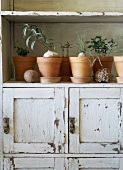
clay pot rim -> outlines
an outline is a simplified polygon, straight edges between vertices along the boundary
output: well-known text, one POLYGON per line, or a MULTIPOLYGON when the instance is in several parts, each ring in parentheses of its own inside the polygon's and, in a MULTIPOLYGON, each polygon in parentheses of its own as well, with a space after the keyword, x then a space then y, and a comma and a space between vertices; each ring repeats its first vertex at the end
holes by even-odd
POLYGON ((89 60, 92 61, 93 61, 93 58, 91 57, 69 57, 69 61, 72 62, 88 62, 89 64, 89 60))
POLYGON ((90 83, 92 81, 92 77, 84 77, 80 78, 74 77, 70 77, 71 81, 74 83, 90 83))
MULTIPOLYGON (((101 61, 105 61, 108 62, 113 61, 113 56, 99 56, 100 59, 101 61)), ((93 56, 93 58, 94 58, 98 57, 98 56, 93 56)), ((97 59, 95 62, 98 62, 98 58, 97 59)))
POLYGON ((115 62, 119 62, 123 61, 123 56, 115 56, 113 57, 114 61, 115 62))
POLYGON ((13 61, 27 61, 31 60, 32 61, 36 61, 36 57, 34 56, 13 56, 13 61))
POLYGON ((62 57, 37 57, 37 61, 38 63, 43 62, 62 62, 62 57))

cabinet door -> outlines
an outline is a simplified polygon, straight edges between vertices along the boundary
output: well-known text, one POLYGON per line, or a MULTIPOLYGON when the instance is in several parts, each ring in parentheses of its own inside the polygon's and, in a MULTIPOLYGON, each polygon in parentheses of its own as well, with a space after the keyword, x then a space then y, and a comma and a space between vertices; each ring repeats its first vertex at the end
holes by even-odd
POLYGON ((64 168, 64 158, 5 158, 4 161, 4 170, 63 170, 64 168))
POLYGON ((73 158, 70 158, 69 161, 69 170, 122 170, 123 168, 123 158, 75 158, 77 159, 73 158))
POLYGON ((71 88, 70 91, 70 95, 69 116, 69 137, 70 141, 69 150, 70 153, 118 153, 119 151, 119 143, 121 136, 120 123, 121 125, 121 106, 120 89, 110 88, 79 88, 71 88))
POLYGON ((4 134, 4 152, 7 153, 64 153, 64 115, 63 117, 64 111, 64 88, 42 88, 36 89, 26 88, 22 89, 17 89, 4 89, 3 94, 3 118, 9 118, 9 124, 10 130, 8 134, 4 134))

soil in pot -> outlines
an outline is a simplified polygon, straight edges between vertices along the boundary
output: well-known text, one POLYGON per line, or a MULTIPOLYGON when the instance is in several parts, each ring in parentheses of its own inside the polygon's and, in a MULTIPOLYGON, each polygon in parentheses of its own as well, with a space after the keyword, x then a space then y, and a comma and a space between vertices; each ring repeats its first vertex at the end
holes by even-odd
POLYGON ((37 57, 37 61, 38 67, 42 77, 57 77, 59 76, 61 61, 62 63, 62 57, 47 57, 49 58, 43 57, 37 57))
MULTIPOLYGON (((101 56, 99 57, 101 62, 103 66, 103 68, 106 68, 111 71, 113 62, 113 57, 111 56, 101 56)), ((99 62, 98 57, 94 64, 93 69, 93 70, 94 75, 97 71, 97 70, 102 68, 99 62)))
POLYGON ((16 80, 21 81, 25 80, 24 79, 24 73, 28 70, 34 70, 34 69, 36 62, 36 57, 29 56, 25 57, 21 56, 17 56, 13 57, 13 60, 15 68, 15 76, 16 80))
POLYGON ((61 65, 60 70, 61 81, 68 82, 70 81, 70 77, 72 76, 71 65, 70 67, 69 57, 62 57, 62 61, 61 65))
MULTIPOLYGON (((92 68, 89 62, 87 57, 69 57, 70 62, 71 66, 72 73, 73 77, 80 78, 87 77, 91 77, 92 72, 92 68)), ((88 59, 91 61, 93 61, 93 59, 91 58, 88 59)))

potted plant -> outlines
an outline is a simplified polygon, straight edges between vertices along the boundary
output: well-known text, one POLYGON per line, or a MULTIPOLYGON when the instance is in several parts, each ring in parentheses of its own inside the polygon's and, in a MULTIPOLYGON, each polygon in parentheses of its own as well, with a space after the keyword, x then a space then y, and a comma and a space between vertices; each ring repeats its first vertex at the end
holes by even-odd
POLYGON ((54 44, 52 40, 53 39, 48 39, 45 35, 42 29, 39 29, 37 26, 33 25, 25 24, 23 28, 23 34, 26 39, 26 45, 29 46, 29 41, 30 43, 31 48, 33 51, 35 43, 37 42, 41 43, 42 46, 48 50, 42 57, 37 57, 37 61, 38 67, 42 77, 57 77, 59 76, 60 66, 62 61, 62 57, 59 57, 58 53, 54 52, 55 46, 54 48, 54 44))
POLYGON ((63 45, 61 42, 60 45, 62 46, 60 46, 62 53, 62 61, 61 65, 60 70, 61 81, 64 81, 67 82, 65 81, 69 82, 70 81, 70 77, 72 76, 71 68, 69 60, 69 49, 72 48, 72 43, 71 45, 68 41, 63 45), (65 54, 66 51, 66 56, 65 54))
POLYGON ((91 51, 95 53, 97 55, 93 58, 95 58, 93 69, 94 74, 96 73, 98 69, 102 68, 106 68, 111 71, 112 67, 113 59, 113 57, 109 55, 111 55, 111 52, 115 52, 117 45, 113 39, 112 38, 109 40, 106 38, 102 38, 102 36, 97 36, 93 38, 91 38, 91 42, 90 40, 88 47, 91 51))
POLYGON ((21 81, 25 80, 24 79, 24 75, 25 71, 29 70, 31 70, 29 69, 34 70, 35 65, 36 61, 36 58, 31 56, 27 56, 27 55, 29 52, 26 48, 20 47, 17 45, 15 45, 15 49, 17 54, 18 54, 18 56, 14 56, 13 59, 14 64, 15 68, 15 76, 16 80, 21 81))
POLYGON ((91 74, 92 76, 92 71, 93 59, 92 57, 88 57, 88 53, 87 49, 88 43, 85 38, 79 35, 77 35, 78 37, 79 46, 80 54, 79 52, 78 57, 71 57, 69 58, 71 66, 73 78, 71 78, 73 82, 83 83, 86 82, 90 82, 92 79, 91 74))

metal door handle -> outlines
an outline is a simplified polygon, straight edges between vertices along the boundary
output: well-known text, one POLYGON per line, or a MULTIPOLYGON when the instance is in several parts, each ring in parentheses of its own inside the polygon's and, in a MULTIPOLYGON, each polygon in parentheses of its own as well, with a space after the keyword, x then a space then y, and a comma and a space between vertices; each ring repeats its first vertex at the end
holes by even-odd
POLYGON ((3 125, 4 133, 7 134, 8 134, 10 130, 9 123, 9 118, 7 117, 6 116, 3 120, 3 125))
POLYGON ((70 126, 69 130, 71 134, 74 134, 75 130, 75 118, 74 117, 70 117, 69 121, 70 119, 70 125, 69 128, 70 126))

